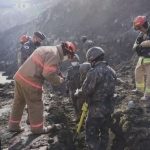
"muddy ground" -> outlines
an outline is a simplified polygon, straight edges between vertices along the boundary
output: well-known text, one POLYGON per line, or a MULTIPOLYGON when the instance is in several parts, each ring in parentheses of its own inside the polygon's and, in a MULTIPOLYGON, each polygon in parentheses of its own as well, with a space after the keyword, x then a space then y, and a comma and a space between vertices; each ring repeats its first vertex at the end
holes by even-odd
POLYGON ((46 86, 44 89, 43 97, 45 108, 44 114, 45 118, 45 124, 49 125, 51 124, 58 123, 62 125, 62 129, 58 130, 55 130, 48 134, 38 136, 34 135, 31 134, 29 126, 28 126, 25 121, 27 116, 26 110, 24 113, 21 124, 25 127, 25 131, 21 133, 17 134, 18 133, 10 133, 7 128, 8 118, 10 111, 11 106, 13 99, 13 87, 14 87, 13 83, 11 84, 1 85, 0 92, 0 125, 1 149, 19 150, 23 149, 26 150, 30 149, 41 150, 47 150, 45 149, 54 150, 83 150, 84 148, 84 139, 80 134, 80 136, 79 140, 78 140, 74 141, 74 137, 76 126, 75 117, 75 113, 71 103, 68 97, 64 96, 62 96, 60 92, 58 92, 52 93, 46 86), (81 138, 82 141, 80 141, 81 138))
MULTIPOLYGON (((84 128, 83 128, 81 133, 78 137, 74 139, 75 132, 76 126, 75 117, 75 113, 71 102, 67 96, 58 91, 52 92, 46 84, 44 88, 43 99, 45 107, 44 115, 45 117, 45 122, 47 125, 55 123, 58 123, 62 125, 62 129, 58 130, 53 130, 51 133, 38 136, 31 134, 29 126, 25 122, 27 115, 25 111, 22 120, 22 124, 25 128, 24 132, 17 134, 8 132, 7 126, 8 118, 13 98, 13 88, 14 86, 12 82, 11 84, 0 85, 0 129, 1 145, 1 149, 6 150, 6 149, 13 150, 85 150, 87 149, 85 145, 84 138, 85 137, 84 128)), ((130 91, 134 88, 133 76, 133 71, 129 64, 124 64, 124 67, 117 66, 118 75, 124 82, 117 85, 117 89, 114 98, 114 103, 115 109, 112 115, 113 120, 112 121, 110 133, 110 140, 108 146, 108 150, 149 150, 150 144, 150 110, 148 102, 141 102, 140 100, 141 94, 136 95, 130 91), (129 109, 128 106, 128 102, 132 100, 135 103, 134 107, 129 109)))

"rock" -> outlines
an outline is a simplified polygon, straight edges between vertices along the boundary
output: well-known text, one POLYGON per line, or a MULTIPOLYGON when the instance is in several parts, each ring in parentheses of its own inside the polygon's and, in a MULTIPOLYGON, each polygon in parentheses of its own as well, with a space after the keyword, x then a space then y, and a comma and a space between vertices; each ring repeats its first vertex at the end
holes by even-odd
POLYGON ((115 144, 120 142, 124 145, 123 149, 136 150, 148 150, 148 148, 146 148, 150 146, 150 143, 148 143, 148 139, 150 139, 150 113, 149 111, 145 111, 145 109, 144 105, 137 105, 140 103, 137 103, 135 108, 133 109, 126 109, 126 110, 119 112, 115 112, 117 113, 112 116, 115 118, 115 121, 112 123, 116 126, 114 127, 118 130, 113 130, 114 134, 115 132, 115 137, 113 143, 114 144, 113 147, 116 147, 115 144), (144 146, 146 143, 147 147, 144 146), (120 132, 120 134, 117 133, 120 132))

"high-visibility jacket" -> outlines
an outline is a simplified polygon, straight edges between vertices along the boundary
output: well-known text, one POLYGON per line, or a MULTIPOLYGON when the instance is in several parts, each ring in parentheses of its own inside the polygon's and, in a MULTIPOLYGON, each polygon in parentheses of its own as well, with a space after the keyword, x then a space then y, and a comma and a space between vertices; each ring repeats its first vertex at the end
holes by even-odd
POLYGON ((51 82, 51 84, 56 85, 60 83, 61 81, 60 82, 61 77, 58 74, 59 69, 58 68, 61 61, 62 61, 64 56, 63 53, 62 47, 59 45, 57 46, 45 46, 37 48, 32 54, 24 63, 19 69, 14 76, 14 79, 18 81, 23 85, 27 86, 31 86, 34 88, 36 88, 42 90, 42 85, 45 79, 51 82))

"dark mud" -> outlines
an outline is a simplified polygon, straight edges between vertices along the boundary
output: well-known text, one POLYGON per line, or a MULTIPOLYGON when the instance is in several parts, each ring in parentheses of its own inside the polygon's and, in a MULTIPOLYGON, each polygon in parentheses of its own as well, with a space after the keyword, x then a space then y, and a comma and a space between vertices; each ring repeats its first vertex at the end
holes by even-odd
POLYGON ((45 107, 44 113, 45 119, 45 124, 47 125, 54 124, 58 123, 62 125, 62 129, 58 130, 53 130, 51 133, 43 135, 38 136, 34 135, 31 134, 29 126, 25 122, 27 115, 25 111, 24 113, 21 124, 25 127, 25 131, 21 133, 17 134, 18 133, 13 133, 8 132, 7 125, 11 106, 13 99, 13 86, 14 85, 10 84, 8 85, 1 85, 3 90, 0 93, 0 126, 1 148, 4 149, 10 148, 8 149, 13 150, 19 150, 23 149, 26 150, 30 149, 45 150, 49 149, 50 150, 83 150, 84 144, 84 136, 82 139, 82 144, 81 141, 76 139, 76 142, 74 139, 75 132, 76 126, 75 117, 75 113, 72 104, 68 98, 69 97, 60 96, 60 93, 57 94, 57 91, 54 95, 50 90, 45 89, 43 95, 43 99, 45 107))
MULTIPOLYGON (((51 133, 38 136, 31 134, 29 126, 25 123, 27 115, 25 111, 22 120, 22 124, 25 128, 25 131, 19 134, 15 133, 13 134, 9 132, 7 128, 8 118, 13 98, 13 84, 6 84, 4 85, 0 85, 0 129, 1 145, 1 149, 18 150, 81 150, 87 150, 85 143, 85 132, 83 127, 80 134, 75 138, 76 123, 75 120, 75 113, 71 102, 64 92, 56 90, 54 93, 49 86, 45 85, 44 88, 43 99, 45 107, 44 113, 45 119, 45 124, 48 125, 57 123, 62 125, 62 129, 58 130, 53 130, 51 133)), ((118 76, 124 81, 118 84, 116 92, 114 96, 114 105, 115 109, 112 115, 112 121, 110 133, 110 139, 107 150, 149 150, 150 144, 150 103, 140 101, 141 94, 135 94, 130 91, 134 88, 133 73, 133 67, 129 65, 131 63, 124 63, 123 67, 119 66, 116 68, 118 72, 118 76), (129 100, 134 102, 134 107, 129 109, 128 104, 129 100)))

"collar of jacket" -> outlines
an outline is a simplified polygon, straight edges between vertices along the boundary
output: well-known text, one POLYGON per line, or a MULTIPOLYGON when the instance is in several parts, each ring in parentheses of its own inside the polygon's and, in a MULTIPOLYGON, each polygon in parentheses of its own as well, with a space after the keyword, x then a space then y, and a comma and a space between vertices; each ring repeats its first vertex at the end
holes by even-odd
POLYGON ((63 51, 61 45, 59 45, 55 46, 57 47, 58 51, 61 61, 62 61, 64 56, 63 51))
POLYGON ((107 65, 109 64, 105 61, 100 61, 96 62, 94 67, 98 66, 99 65, 107 65))

